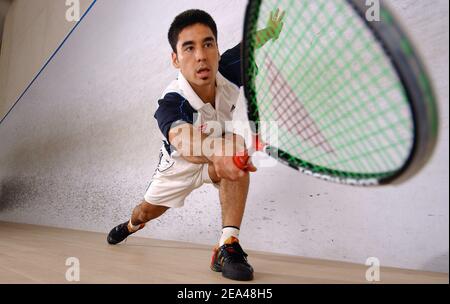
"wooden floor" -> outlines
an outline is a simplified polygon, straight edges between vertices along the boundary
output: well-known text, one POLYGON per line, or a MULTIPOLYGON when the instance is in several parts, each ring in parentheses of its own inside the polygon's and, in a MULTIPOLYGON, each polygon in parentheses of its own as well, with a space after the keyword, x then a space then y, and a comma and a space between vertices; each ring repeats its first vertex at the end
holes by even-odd
MULTIPOLYGON (((217 283, 221 284, 238 283, 224 278, 220 274, 209 270, 211 247, 202 245, 135 237, 131 237, 123 244, 111 246, 106 243, 106 234, 38 226, 7 223, 0 222, 0 283, 69 283, 66 279, 66 273, 69 267, 65 265, 67 257, 77 257, 80 263, 80 283, 148 283, 152 284, 169 283, 217 283)), ((367 266, 354 264, 297 257, 267 253, 249 251, 249 260, 255 269, 255 279, 250 283, 289 283, 368 283, 365 279, 367 266)), ((449 283, 448 274, 425 272, 388 268, 381 268, 381 283, 449 283)))

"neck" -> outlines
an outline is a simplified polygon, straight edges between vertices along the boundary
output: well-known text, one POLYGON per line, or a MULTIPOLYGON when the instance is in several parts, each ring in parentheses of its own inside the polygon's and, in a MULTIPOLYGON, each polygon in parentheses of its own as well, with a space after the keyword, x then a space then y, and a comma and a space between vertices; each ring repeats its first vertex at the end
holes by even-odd
POLYGON ((206 87, 196 87, 195 85, 191 85, 191 86, 196 94, 197 94, 204 103, 209 103, 213 105, 214 107, 215 103, 215 97, 216 89, 215 85, 213 85, 206 87))

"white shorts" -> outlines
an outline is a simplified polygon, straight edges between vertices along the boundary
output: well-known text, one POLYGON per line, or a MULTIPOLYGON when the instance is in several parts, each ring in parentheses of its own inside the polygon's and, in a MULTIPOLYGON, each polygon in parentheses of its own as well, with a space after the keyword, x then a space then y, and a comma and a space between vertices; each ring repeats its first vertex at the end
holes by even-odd
POLYGON ((160 160, 144 196, 145 201, 154 205, 172 208, 179 208, 183 206, 185 199, 193 190, 198 188, 205 183, 213 184, 218 189, 220 184, 213 183, 208 172, 208 164, 193 164, 180 157, 170 157, 163 146, 160 153, 160 160))

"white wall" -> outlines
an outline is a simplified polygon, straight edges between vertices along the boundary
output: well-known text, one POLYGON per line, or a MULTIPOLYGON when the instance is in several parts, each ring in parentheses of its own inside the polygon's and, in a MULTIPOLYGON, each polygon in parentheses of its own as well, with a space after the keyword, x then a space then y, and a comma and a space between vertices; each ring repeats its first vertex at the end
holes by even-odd
POLYGON ((3 32, 4 23, 4 19, 7 13, 11 1, 9 0, 0 0, 0 47, 1 47, 3 32))
MULTIPOLYGON (((3 38, 0 34, 1 41, 0 62, 0 121, 10 109, 25 89, 61 43, 76 23, 66 20, 66 12, 69 8, 64 0, 0 0, 0 23, 2 22, 2 10, 8 9, 4 24, 3 38)), ((80 0, 80 15, 83 15, 93 0, 80 0)), ((0 32, 3 28, 0 24, 0 32)))
MULTIPOLYGON (((157 162, 160 144, 156 123, 153 117, 159 95, 176 74, 170 63, 170 48, 166 40, 166 32, 174 16, 185 9, 195 7, 207 10, 217 20, 219 31, 219 46, 223 51, 240 41, 245 1, 198 0, 161 2, 145 0, 99 0, 91 11, 6 120, 0 126, 0 220, 22 222, 107 232, 115 225, 126 220, 135 204, 142 198, 157 162)), ((253 176, 241 237, 244 248, 304 256, 364 263, 369 256, 379 257, 382 266, 387 266, 448 272, 449 246, 448 171, 448 2, 444 0, 429 1, 391 1, 417 42, 434 79, 441 107, 441 135, 436 153, 430 163, 419 175, 401 186, 365 189, 331 184, 305 176, 282 165, 261 170, 253 176)), ((140 232, 140 236, 202 243, 214 245, 220 234, 220 211, 217 192, 212 186, 204 186, 193 193, 187 200, 184 208, 172 210, 140 232)))

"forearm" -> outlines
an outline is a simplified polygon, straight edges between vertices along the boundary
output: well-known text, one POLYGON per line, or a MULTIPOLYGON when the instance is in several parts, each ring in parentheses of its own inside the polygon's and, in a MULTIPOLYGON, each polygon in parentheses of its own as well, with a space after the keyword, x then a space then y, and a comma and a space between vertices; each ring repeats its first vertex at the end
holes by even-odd
POLYGON ((183 156, 182 154, 182 158, 191 163, 196 164, 201 164, 212 163, 206 157, 196 156, 183 156))
POLYGON ((217 139, 215 140, 211 138, 199 131, 195 129, 192 125, 185 124, 171 130, 169 133, 170 142, 180 154, 182 158, 192 163, 196 164, 200 164, 211 163, 213 159, 214 155, 213 151, 215 142, 217 142, 217 139))
POLYGON ((169 132, 170 141, 183 158, 192 163, 198 164, 213 163, 217 158, 226 156, 230 157, 236 155, 236 153, 245 150, 245 142, 243 137, 231 133, 227 133, 221 137, 216 137, 205 135, 200 131, 195 129, 192 125, 185 124, 175 128, 169 132))

